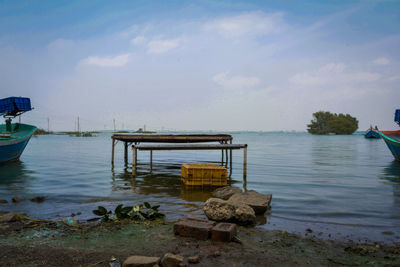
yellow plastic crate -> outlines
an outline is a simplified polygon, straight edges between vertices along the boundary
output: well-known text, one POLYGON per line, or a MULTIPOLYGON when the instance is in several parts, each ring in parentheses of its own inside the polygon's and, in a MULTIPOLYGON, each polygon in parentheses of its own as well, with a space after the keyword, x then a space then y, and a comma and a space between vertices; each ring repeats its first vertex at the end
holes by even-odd
POLYGON ((184 185, 191 186, 222 186, 227 185, 227 168, 218 165, 212 164, 183 164, 181 167, 181 179, 184 185))

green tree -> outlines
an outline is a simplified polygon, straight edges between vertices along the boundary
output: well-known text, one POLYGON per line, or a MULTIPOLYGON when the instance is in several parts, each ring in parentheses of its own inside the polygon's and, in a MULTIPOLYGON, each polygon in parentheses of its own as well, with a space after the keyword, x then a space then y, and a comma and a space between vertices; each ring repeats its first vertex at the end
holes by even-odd
POLYGON ((351 134, 355 132, 358 128, 358 120, 354 117, 353 117, 348 114, 345 115, 341 113, 340 114, 332 113, 324 111, 320 111, 313 114, 313 118, 314 118, 308 126, 308 132, 312 134, 331 134, 329 133, 338 134, 351 134))

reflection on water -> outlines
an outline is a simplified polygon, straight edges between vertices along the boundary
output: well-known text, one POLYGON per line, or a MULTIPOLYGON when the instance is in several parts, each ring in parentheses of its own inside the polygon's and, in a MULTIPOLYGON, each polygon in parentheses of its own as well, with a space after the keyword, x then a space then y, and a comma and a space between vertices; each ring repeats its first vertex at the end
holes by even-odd
MULTIPOLYGON (((180 174, 181 165, 176 163, 170 163, 156 162, 158 163, 153 165, 151 172, 147 163, 138 163, 137 168, 136 175, 132 175, 131 168, 125 165, 121 172, 117 172, 112 168, 112 191, 130 190, 137 194, 146 195, 162 195, 181 199, 190 202, 203 202, 210 198, 212 191, 216 188, 210 187, 188 187, 182 186, 180 174)), ((228 186, 237 181, 228 178, 228 186)))
POLYGON ((24 164, 24 163, 18 160, 19 161, 9 162, 10 163, 0 165, 0 193, 7 192, 7 194, 11 194, 16 195, 23 194, 28 191, 33 178, 34 171, 28 170, 24 164))
POLYGON ((384 168, 383 171, 384 176, 382 177, 381 178, 381 179, 385 179, 393 182, 396 183, 400 184, 400 162, 398 161, 393 160, 390 165, 384 168))
POLYGON ((400 162, 394 160, 389 166, 384 168, 383 171, 383 175, 381 179, 389 181, 393 188, 393 192, 394 202, 396 206, 400 207, 400 162))

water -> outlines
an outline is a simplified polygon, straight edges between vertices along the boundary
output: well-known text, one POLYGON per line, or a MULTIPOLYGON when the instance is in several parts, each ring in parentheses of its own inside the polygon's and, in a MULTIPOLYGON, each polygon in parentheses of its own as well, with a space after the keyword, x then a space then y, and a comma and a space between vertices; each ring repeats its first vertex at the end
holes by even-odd
MULTIPOLYGON (((232 133, 235 143, 248 143, 248 160, 247 189, 253 189, 259 192, 273 194, 271 214, 258 218, 258 226, 267 229, 277 229, 304 234, 309 227, 317 237, 328 238, 396 242, 400 241, 400 162, 395 162, 383 140, 366 139, 359 135, 343 136, 315 136, 304 133, 255 133, 242 132, 232 133)), ((0 210, 23 211, 34 217, 55 219, 69 216, 73 213, 82 212, 76 219, 83 220, 93 217, 90 211, 100 205, 113 209, 118 203, 131 204, 146 201, 160 205, 167 218, 174 219, 183 215, 204 216, 201 209, 203 202, 211 195, 208 190, 183 190, 180 181, 180 163, 196 163, 219 162, 221 158, 221 151, 154 151, 152 174, 149 167, 149 152, 139 151, 139 164, 136 178, 132 177, 130 165, 123 166, 123 146, 119 143, 116 150, 115 166, 111 169, 111 133, 103 133, 94 138, 82 138, 57 135, 33 137, 18 163, 0 166, 0 198, 9 200, 13 197, 29 198, 37 196, 46 196, 47 200, 41 204, 25 201, 18 203, 0 204, 0 210)), ((242 165, 243 151, 233 151, 233 184, 243 187, 242 165)))

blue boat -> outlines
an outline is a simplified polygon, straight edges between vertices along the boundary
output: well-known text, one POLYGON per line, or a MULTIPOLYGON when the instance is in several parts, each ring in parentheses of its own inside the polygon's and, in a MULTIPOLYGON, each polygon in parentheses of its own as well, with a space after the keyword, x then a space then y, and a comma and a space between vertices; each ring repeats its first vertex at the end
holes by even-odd
POLYGON ((371 129, 371 128, 367 130, 364 135, 365 138, 369 138, 378 139, 380 138, 379 131, 374 129, 371 129))
MULTIPOLYGON (((396 160, 400 161, 400 130, 398 131, 383 131, 379 132, 380 135, 383 139, 391 152, 396 160)), ((400 109, 396 109, 395 117, 394 121, 400 126, 400 109)))
POLYGON ((31 110, 31 104, 29 98, 16 97, 8 97, 10 98, 0 99, 0 113, 6 120, 6 124, 0 124, 0 163, 3 163, 18 160, 25 148, 34 132, 38 129, 34 126, 25 124, 17 123, 11 123, 12 119, 13 118, 20 115, 25 112, 31 110))

